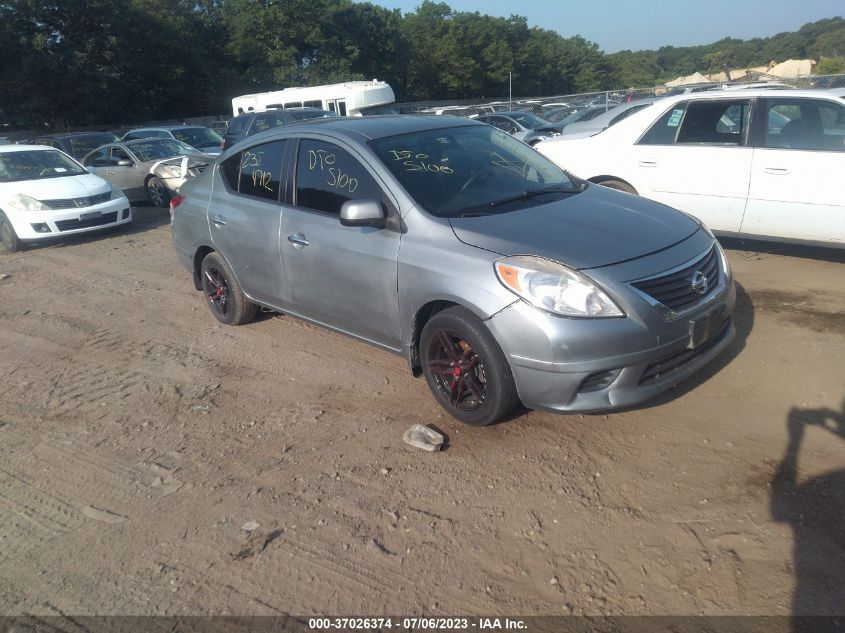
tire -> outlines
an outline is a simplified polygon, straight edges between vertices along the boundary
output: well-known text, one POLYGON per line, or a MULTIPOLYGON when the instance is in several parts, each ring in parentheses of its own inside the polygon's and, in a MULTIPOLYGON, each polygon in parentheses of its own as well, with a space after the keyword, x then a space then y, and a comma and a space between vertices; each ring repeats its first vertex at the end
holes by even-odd
POLYGON ((498 344, 482 322, 466 308, 456 306, 437 313, 423 327, 420 342, 420 355, 424 376, 436 400, 451 415, 462 422, 474 426, 486 426, 500 421, 516 410, 520 403, 510 368, 498 344))
POLYGON ((629 184, 621 180, 615 179, 610 179, 595 183, 602 186, 620 191, 630 194, 634 195, 638 195, 637 191, 629 184))
POLYGON ((10 252, 18 252, 22 247, 22 243, 18 237, 11 223, 5 215, 0 210, 0 243, 2 243, 6 250, 10 252))
POLYGON ((200 272, 202 289, 206 302, 217 320, 226 325, 242 325, 253 320, 257 312, 257 305, 249 301, 243 293, 231 268, 224 258, 215 252, 211 252, 203 259, 200 272))
POLYGON ((169 207, 170 195, 166 187, 159 177, 154 176, 149 178, 145 186, 148 200, 153 206, 160 207, 169 207))

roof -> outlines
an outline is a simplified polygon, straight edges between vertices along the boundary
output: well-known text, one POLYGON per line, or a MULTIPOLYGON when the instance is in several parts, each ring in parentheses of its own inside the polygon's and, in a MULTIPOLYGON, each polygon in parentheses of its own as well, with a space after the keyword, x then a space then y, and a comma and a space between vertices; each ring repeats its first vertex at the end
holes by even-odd
POLYGON ((128 130, 126 134, 133 132, 153 130, 166 131, 170 131, 197 128, 204 128, 208 126, 198 125, 200 124, 188 124, 184 125, 160 126, 139 127, 128 130))
POLYGON ((717 100, 725 100, 746 97, 785 98, 845 98, 845 88, 823 89, 777 89, 749 88, 726 91, 720 90, 677 95, 661 99, 658 103, 672 103, 691 99, 698 100, 708 99, 717 100))
POLYGON ((33 138, 65 139, 75 137, 102 135, 112 135, 112 133, 107 131, 89 131, 87 132, 75 132, 56 134, 39 135, 33 138))
POLYGON ((483 125, 471 119, 452 117, 436 117, 421 115, 379 115, 362 117, 331 117, 301 121, 294 126, 285 126, 266 131, 248 138, 252 139, 262 136, 270 136, 276 133, 295 130, 297 132, 325 132, 329 131, 361 136, 369 140, 422 131, 462 127, 469 125, 483 125))

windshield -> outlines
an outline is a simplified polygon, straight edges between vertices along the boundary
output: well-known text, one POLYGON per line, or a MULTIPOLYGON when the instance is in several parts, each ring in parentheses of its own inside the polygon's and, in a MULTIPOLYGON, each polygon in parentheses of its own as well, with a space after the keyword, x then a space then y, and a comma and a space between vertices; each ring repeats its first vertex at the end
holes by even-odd
POLYGON ((176 139, 194 147, 220 146, 222 140, 221 136, 212 130, 204 127, 198 127, 194 128, 184 128, 171 130, 176 139))
POLYGON ((416 201, 429 212, 440 217, 457 217, 471 215, 484 215, 544 204, 574 192, 575 185, 560 168, 527 145, 507 134, 485 124, 416 132, 375 141, 371 144, 376 154, 416 201), (550 191, 536 196, 531 193, 542 189, 550 191))
POLYGON ((104 133, 102 134, 96 134, 70 137, 70 141, 73 157, 82 157, 99 147, 119 140, 116 136, 110 133, 104 133))
POLYGON ((508 116, 529 129, 536 130, 549 125, 550 122, 534 114, 526 112, 510 113, 508 116))
POLYGON ((54 150, 45 150, 39 151, 26 150, 0 153, 0 182, 11 182, 29 180, 36 180, 86 174, 86 170, 73 160, 61 152, 54 150))
POLYGON ((126 145, 137 157, 142 162, 157 160, 178 156, 193 155, 197 155, 197 150, 193 147, 177 140, 169 139, 144 139, 144 140, 133 142, 126 145))

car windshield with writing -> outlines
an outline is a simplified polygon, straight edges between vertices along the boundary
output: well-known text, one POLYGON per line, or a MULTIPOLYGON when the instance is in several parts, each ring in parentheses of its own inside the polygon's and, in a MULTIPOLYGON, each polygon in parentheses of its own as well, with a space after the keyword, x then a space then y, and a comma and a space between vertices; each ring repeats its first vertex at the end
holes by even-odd
POLYGON ((78 158, 83 157, 95 149, 104 145, 117 141, 119 139, 113 134, 107 132, 102 134, 88 134, 76 136, 70 136, 69 141, 73 155, 78 158))
POLYGON ((197 155, 197 151, 194 147, 173 139, 145 139, 129 143, 126 145, 138 158, 141 162, 145 162, 164 159, 179 156, 190 156, 197 155))
POLYGON ((172 132, 176 139, 195 148, 203 148, 212 147, 219 148, 222 140, 222 137, 211 129, 203 127, 187 128, 173 129, 172 132))
POLYGON ((370 143, 376 154, 422 208, 438 217, 464 217, 505 212, 549 203, 579 192, 581 187, 556 165, 520 141, 490 126, 472 125, 419 132, 377 140, 370 143))
POLYGON ((87 172, 77 163, 64 154, 54 150, 41 150, 39 151, 20 151, 0 153, 0 182, 11 182, 52 178, 81 175, 87 172))

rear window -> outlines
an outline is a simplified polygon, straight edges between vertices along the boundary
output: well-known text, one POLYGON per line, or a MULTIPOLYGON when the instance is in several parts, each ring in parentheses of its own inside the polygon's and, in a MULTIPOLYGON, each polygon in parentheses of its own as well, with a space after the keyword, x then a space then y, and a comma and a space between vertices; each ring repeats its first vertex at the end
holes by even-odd
POLYGON ((293 120, 291 114, 283 111, 274 111, 257 114, 253 123, 249 130, 248 135, 253 135, 271 129, 285 125, 293 120))

